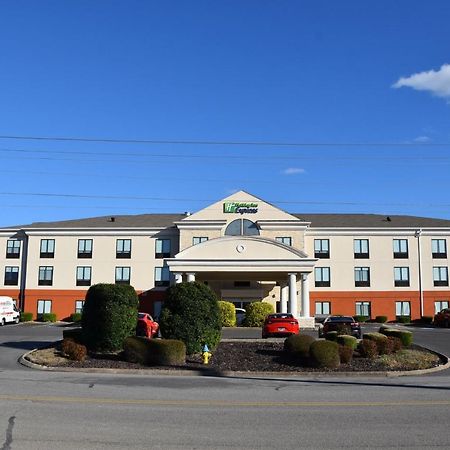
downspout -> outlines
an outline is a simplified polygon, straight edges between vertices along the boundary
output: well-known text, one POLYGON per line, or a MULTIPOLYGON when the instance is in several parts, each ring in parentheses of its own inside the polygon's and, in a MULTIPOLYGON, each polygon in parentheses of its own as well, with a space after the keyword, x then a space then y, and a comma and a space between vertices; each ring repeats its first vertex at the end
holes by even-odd
POLYGON ((418 250, 418 280, 419 284, 420 306, 420 317, 423 317, 424 313, 424 306, 423 289, 422 272, 421 251, 421 247, 420 238, 422 233, 422 229, 419 229, 415 231, 415 235, 413 235, 417 238, 418 250))

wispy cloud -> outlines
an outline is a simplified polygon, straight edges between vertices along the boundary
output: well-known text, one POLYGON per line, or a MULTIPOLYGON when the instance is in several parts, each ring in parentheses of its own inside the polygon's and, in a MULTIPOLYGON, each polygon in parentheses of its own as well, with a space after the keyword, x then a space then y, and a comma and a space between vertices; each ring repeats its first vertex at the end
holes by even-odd
POLYGON ((282 171, 283 174, 288 175, 292 175, 301 173, 305 173, 305 169, 301 168, 290 167, 282 171))
POLYGON ((407 77, 401 77, 397 82, 392 85, 393 88, 409 87, 421 91, 426 91, 436 96, 448 99, 450 100, 450 64, 443 64, 440 69, 436 71, 434 70, 426 71, 413 74, 407 77))
POLYGON ((430 137, 426 136, 419 136, 412 140, 415 142, 420 143, 426 143, 431 141, 432 139, 430 137))

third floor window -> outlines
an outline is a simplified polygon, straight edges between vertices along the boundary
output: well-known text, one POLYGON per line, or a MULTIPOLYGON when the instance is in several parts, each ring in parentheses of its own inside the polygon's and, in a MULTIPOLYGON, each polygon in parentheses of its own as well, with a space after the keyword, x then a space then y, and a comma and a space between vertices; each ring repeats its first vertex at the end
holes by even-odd
POLYGON ((116 244, 116 258, 128 259, 131 258, 131 239, 117 239, 116 244))
POLYGON ((292 246, 292 238, 290 237, 285 236, 283 237, 276 237, 276 241, 288 246, 292 246))
POLYGON ((355 239, 354 242, 354 258, 359 259, 365 259, 369 258, 369 243, 368 239, 355 239))
POLYGON ((393 257, 396 258, 408 258, 408 243, 407 239, 394 239, 393 242, 393 257))
POLYGON ((155 244, 155 257, 158 258, 167 258, 171 256, 171 240, 169 239, 156 239, 155 244))
POLYGON ((53 239, 41 239, 40 248, 40 257, 43 258, 54 258, 55 246, 55 240, 53 239))
POLYGON ((432 257, 435 258, 447 258, 446 240, 444 239, 432 239, 432 257))
POLYGON ((93 240, 91 239, 79 239, 78 242, 78 258, 92 258, 93 240))
POLYGON ((19 240, 13 239, 7 240, 6 257, 8 259, 16 259, 20 258, 20 247, 21 245, 19 240))
POLYGON ((314 257, 317 258, 322 258, 327 259, 330 257, 329 248, 329 239, 315 239, 314 242, 314 257))

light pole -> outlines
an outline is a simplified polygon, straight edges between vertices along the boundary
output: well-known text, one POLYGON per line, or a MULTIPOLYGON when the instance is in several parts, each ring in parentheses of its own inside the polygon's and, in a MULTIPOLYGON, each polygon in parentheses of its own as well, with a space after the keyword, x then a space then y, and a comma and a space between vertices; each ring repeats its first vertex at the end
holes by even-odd
POLYGON ((422 275, 421 252, 421 250, 420 237, 422 233, 422 229, 417 229, 419 230, 416 230, 414 235, 417 239, 418 251, 418 275, 420 302, 420 316, 423 317, 424 308, 423 299, 422 275))

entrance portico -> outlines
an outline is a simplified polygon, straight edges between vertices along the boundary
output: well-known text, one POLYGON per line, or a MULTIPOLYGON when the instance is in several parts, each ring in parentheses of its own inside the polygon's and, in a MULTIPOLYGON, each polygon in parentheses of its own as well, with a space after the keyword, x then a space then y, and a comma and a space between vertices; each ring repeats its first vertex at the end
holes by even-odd
POLYGON ((314 327, 314 318, 310 318, 308 276, 313 271, 316 259, 310 258, 303 252, 271 239, 258 236, 223 236, 187 248, 179 253, 173 258, 167 260, 168 269, 174 274, 175 283, 198 280, 207 282, 233 280, 252 280, 256 282, 274 287, 279 286, 278 299, 280 303, 280 312, 289 312, 299 319, 300 325, 304 327, 314 327), (301 300, 299 306, 298 283, 300 283, 301 300))

